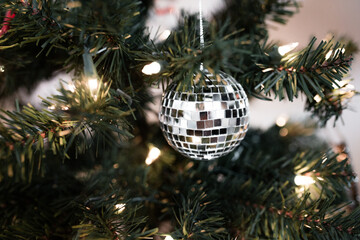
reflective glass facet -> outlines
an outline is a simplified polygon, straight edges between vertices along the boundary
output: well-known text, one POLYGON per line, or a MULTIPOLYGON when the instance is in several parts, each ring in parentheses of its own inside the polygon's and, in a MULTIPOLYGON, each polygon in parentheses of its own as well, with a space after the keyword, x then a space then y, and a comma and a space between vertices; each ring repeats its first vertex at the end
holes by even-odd
POLYGON ((176 150, 185 156, 193 159, 202 160, 209 160, 220 157, 227 154, 240 144, 241 140, 244 138, 249 126, 249 105, 247 97, 241 85, 232 77, 224 73, 219 73, 220 79, 216 78, 210 73, 206 71, 206 86, 194 88, 190 91, 185 93, 176 91, 177 84, 173 83, 167 88, 162 99, 162 105, 159 114, 160 126, 168 143, 176 150))

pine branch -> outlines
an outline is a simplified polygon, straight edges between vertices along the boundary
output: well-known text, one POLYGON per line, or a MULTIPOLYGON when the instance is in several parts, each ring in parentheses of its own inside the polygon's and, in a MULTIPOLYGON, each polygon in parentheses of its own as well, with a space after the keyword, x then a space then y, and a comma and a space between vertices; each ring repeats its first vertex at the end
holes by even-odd
MULTIPOLYGON (((216 203, 211 201, 208 196, 204 193, 195 193, 198 191, 194 188, 200 186, 193 186, 192 192, 186 197, 182 199, 182 205, 180 209, 179 208, 179 213, 175 213, 178 223, 180 227, 176 232, 172 234, 176 239, 220 239, 224 239, 227 235, 226 231, 224 227, 224 219, 221 214, 216 203)), ((201 188, 198 190, 202 191, 201 188)))
POLYGON ((48 100, 45 100, 46 105, 54 111, 44 110, 38 110, 31 106, 26 106, 22 109, 14 112, 6 111, 0 116, 3 121, 0 126, 1 143, 0 148, 2 160, 14 169, 10 174, 6 168, 2 168, 2 176, 6 176, 16 174, 17 178, 28 179, 29 182, 34 174, 43 174, 43 165, 42 160, 46 155, 47 151, 52 150, 52 154, 58 154, 63 158, 68 158, 67 152, 73 145, 79 154, 80 153, 100 143, 92 141, 94 135, 103 135, 108 142, 113 144, 114 132, 120 141, 125 138, 132 136, 127 130, 128 124, 125 118, 132 112, 128 111, 121 111, 122 100, 117 98, 113 95, 109 94, 110 85, 105 86, 101 83, 96 93, 91 92, 85 83, 78 81, 74 92, 67 90, 63 87, 60 89, 61 95, 55 96, 48 100))
MULTIPOLYGON (((346 188, 353 177, 352 172, 347 163, 346 159, 340 162, 336 159, 337 155, 330 152, 326 154, 312 153, 298 155, 294 157, 275 159, 265 153, 259 154, 255 144, 249 144, 249 150, 244 149, 215 163, 203 163, 195 164, 186 174, 194 184, 199 182, 204 183, 204 192, 211 196, 215 196, 213 201, 221 204, 222 213, 230 219, 233 230, 246 239, 271 237, 278 239, 291 239, 321 236, 314 239, 320 239, 327 234, 342 236, 350 239, 356 237, 356 230, 350 233, 344 229, 341 222, 333 222, 328 226, 329 216, 334 214, 333 207, 339 201, 338 194, 346 188), (315 181, 321 184, 319 195, 313 194, 299 193, 300 186, 295 185, 294 180, 297 175, 306 175, 310 172, 315 181), (290 173, 288 169, 295 169, 290 173), (305 224, 311 227, 306 229, 305 224)), ((345 222, 350 221, 349 226, 356 226, 355 220, 336 212, 336 219, 340 218, 345 222)), ((195 186, 184 182, 185 189, 195 186)), ((263 145, 257 141, 256 146, 263 145)))
POLYGON ((245 29, 245 32, 251 34, 253 39, 259 40, 266 38, 267 34, 266 24, 266 20, 270 20, 282 24, 286 23, 288 18, 292 16, 299 8, 297 1, 291 0, 282 1, 272 0, 261 1, 255 0, 235 1, 237 0, 226 0, 224 9, 220 10, 215 14, 214 19, 219 29, 225 22, 230 21, 232 24, 225 29, 228 34, 240 29, 245 29), (253 14, 248 14, 250 12, 253 14))
POLYGON ((0 189, 0 210, 2 217, 0 223, 1 232, 0 238, 8 240, 21 238, 28 239, 34 239, 38 238, 49 239, 56 237, 66 238, 71 232, 71 225, 76 223, 77 215, 80 214, 79 209, 74 208, 69 202, 73 201, 76 196, 75 194, 84 186, 81 182, 75 180, 69 171, 63 171, 62 167, 57 166, 57 172, 51 176, 44 178, 35 178, 31 184, 25 183, 17 183, 12 179, 3 179, 0 189), (69 183, 68 185, 63 183, 69 183))
POLYGON ((253 54, 253 50, 257 48, 257 43, 251 40, 248 34, 237 35, 244 30, 241 29, 229 34, 226 33, 225 30, 228 24, 224 24, 222 30, 216 31, 214 25, 209 25, 205 31, 207 40, 203 49, 200 48, 199 35, 197 28, 198 21, 196 16, 184 16, 184 22, 181 22, 179 28, 170 35, 166 41, 158 45, 148 45, 145 53, 140 53, 137 59, 145 63, 156 61, 162 64, 162 69, 160 73, 152 76, 146 76, 146 80, 151 84, 161 84, 165 87, 171 81, 179 82, 180 85, 179 90, 187 91, 195 85, 201 73, 199 70, 200 64, 203 64, 205 68, 212 72, 217 73, 221 70, 228 69, 239 72, 245 72, 249 66, 246 60, 253 54))
POLYGON ((248 202, 244 204, 239 203, 237 211, 241 214, 240 218, 248 220, 248 222, 243 222, 236 230, 236 236, 247 239, 265 238, 286 239, 326 239, 331 236, 332 238, 337 237, 340 239, 358 239, 360 236, 358 232, 359 226, 356 221, 356 217, 358 217, 360 209, 356 210, 349 215, 344 215, 344 212, 335 213, 331 216, 333 210, 326 212, 324 206, 330 206, 334 199, 328 199, 324 201, 310 201, 310 195, 303 195, 305 196, 293 205, 283 202, 284 208, 279 209, 272 207, 266 207, 266 205, 252 204, 248 202))
POLYGON ((316 103, 314 99, 318 95, 320 99, 324 98, 328 99, 330 98, 325 96, 332 92, 334 88, 339 87, 338 82, 348 73, 352 59, 352 56, 344 56, 339 43, 326 42, 322 41, 314 50, 313 47, 316 40, 314 37, 308 46, 298 53, 288 54, 281 58, 276 49, 269 53, 267 60, 262 59, 258 64, 258 68, 245 74, 244 78, 247 84, 251 84, 256 94, 264 93, 268 97, 272 91, 279 100, 285 99, 285 93, 290 101, 299 96, 299 92, 305 93, 307 99, 308 105, 306 109, 309 111, 313 111, 314 115, 319 117, 323 125, 333 116, 339 117, 344 107, 341 102, 346 96, 340 97, 340 102, 332 101, 337 103, 335 107, 326 107, 330 104, 325 101, 316 103), (329 57, 326 55, 332 53, 329 57))
POLYGON ((100 2, 96 1, 79 2, 75 4, 64 1, 51 2, 45 1, 40 1, 36 8, 26 5, 13 4, 10 9, 17 14, 11 21, 11 28, 2 39, 0 49, 5 49, 6 68, 10 71, 18 66, 13 66, 9 63, 13 57, 20 58, 19 63, 25 61, 15 54, 21 47, 38 47, 36 55, 40 60, 45 57, 55 56, 59 70, 63 65, 67 71, 74 70, 77 76, 82 72, 81 56, 84 52, 84 47, 89 48, 91 54, 95 56, 96 65, 106 81, 113 81, 113 88, 119 88, 134 93, 143 84, 137 73, 131 73, 134 62, 134 51, 140 49, 144 42, 149 41, 144 33, 144 19, 140 18, 141 14, 140 1, 117 1, 116 3, 109 1, 100 2))
POLYGON ((102 196, 88 201, 83 207, 83 219, 80 224, 72 227, 77 231, 75 239, 118 239, 150 239, 159 231, 156 229, 147 230, 142 227, 146 222, 146 218, 142 217, 137 217, 137 212, 139 211, 139 207, 120 200, 115 197, 115 193, 111 196, 102 196))
POLYGON ((332 43, 321 42, 317 48, 313 51, 313 46, 316 39, 314 38, 304 50, 297 53, 291 54, 281 60, 279 66, 270 62, 276 61, 275 57, 268 57, 268 63, 258 64, 259 69, 256 70, 257 73, 253 72, 248 73, 247 79, 255 73, 254 79, 252 80, 256 85, 254 90, 261 88, 259 92, 263 92, 268 95, 272 89, 277 97, 278 95, 280 100, 284 99, 284 92, 286 92, 289 100, 292 101, 293 97, 297 97, 300 90, 305 93, 310 102, 312 102, 316 92, 319 96, 324 96, 322 88, 333 89, 333 84, 337 84, 335 80, 342 80, 343 74, 348 71, 352 58, 350 57, 344 58, 341 52, 337 50, 339 46, 338 42, 333 48, 333 55, 329 58, 325 57, 332 48, 332 43))

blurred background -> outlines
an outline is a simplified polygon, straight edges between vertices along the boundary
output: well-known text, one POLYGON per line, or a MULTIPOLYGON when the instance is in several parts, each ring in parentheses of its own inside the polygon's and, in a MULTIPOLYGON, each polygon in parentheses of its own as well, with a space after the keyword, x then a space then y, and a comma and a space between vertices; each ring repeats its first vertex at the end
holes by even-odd
MULTIPOLYGON (((336 40, 342 37, 352 41, 359 46, 360 42, 360 32, 359 28, 360 20, 360 0, 304 0, 300 1, 301 7, 298 13, 289 19, 288 23, 284 25, 274 23, 269 21, 269 40, 277 42, 283 45, 295 42, 299 43, 298 49, 305 47, 313 36, 317 37, 319 42, 322 40, 329 40, 334 36, 336 40)), ((329 143, 336 145, 336 144, 345 143, 349 151, 353 167, 356 173, 360 175, 360 105, 359 96, 354 96, 350 103, 349 108, 343 114, 342 120, 338 121, 334 128, 333 121, 329 121, 326 128, 320 130, 319 134, 325 138, 329 143)), ((291 103, 286 101, 279 102, 277 101, 269 102, 252 99, 251 104, 251 126, 265 129, 277 122, 280 123, 286 121, 307 121, 310 115, 304 111, 305 100, 300 98, 291 103)), ((150 14, 149 19, 147 24, 150 30, 151 36, 157 35, 160 40, 167 38, 172 28, 176 27, 181 8, 188 12, 196 13, 199 9, 199 5, 198 1, 190 0, 155 0, 155 4, 150 14)), ((359 92, 360 86, 360 53, 355 54, 351 72, 348 77, 353 79, 352 83, 359 92)), ((212 13, 220 9, 223 5, 223 0, 203 0, 203 11, 206 18, 210 18, 212 13)), ((154 89, 154 93, 157 97, 157 101, 153 107, 155 113, 158 111, 162 90, 154 89)), ((157 115, 149 113, 149 121, 157 121, 157 115)), ((360 189, 359 183, 357 183, 359 191, 360 189)))

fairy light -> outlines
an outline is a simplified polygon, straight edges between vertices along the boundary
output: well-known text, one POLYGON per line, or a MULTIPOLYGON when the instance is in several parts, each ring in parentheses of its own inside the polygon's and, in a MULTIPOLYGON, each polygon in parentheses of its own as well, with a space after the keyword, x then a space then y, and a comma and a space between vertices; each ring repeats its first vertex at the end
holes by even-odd
POLYGON ((165 30, 160 34, 159 39, 160 41, 164 41, 165 40, 170 36, 171 32, 171 31, 167 29, 165 30))
POLYGON ((68 90, 72 92, 73 93, 74 93, 76 89, 75 85, 71 82, 68 84, 68 90))
POLYGON ((158 159, 161 153, 160 149, 156 148, 158 147, 151 146, 150 149, 150 150, 146 159, 145 162, 147 165, 151 165, 154 161, 158 159))
POLYGON ((343 161, 348 158, 348 155, 345 153, 340 153, 336 158, 337 161, 339 162, 343 161))
POLYGON ((322 101, 322 98, 318 93, 313 99, 318 103, 322 101))
MULTIPOLYGON (((331 50, 326 54, 325 59, 327 60, 332 56, 333 52, 333 50, 331 50)), ((340 53, 345 53, 345 48, 339 48, 335 50, 335 54, 336 54, 340 51, 342 52, 340 53)))
POLYGON ((308 186, 315 183, 316 182, 312 177, 308 176, 305 176, 299 175, 294 178, 294 180, 295 184, 299 186, 308 186))
POLYGON ((91 92, 93 92, 97 90, 98 86, 98 80, 95 78, 91 78, 89 79, 88 80, 88 85, 91 92))
POLYGON ((144 66, 142 70, 143 73, 147 75, 153 75, 159 73, 161 70, 161 65, 160 63, 155 61, 156 62, 153 62, 144 66))
MULTIPOLYGON (((297 58, 297 56, 295 56, 291 57, 288 61, 289 62, 291 62, 297 58)), ((292 70, 295 72, 296 72, 296 69, 292 70)))
POLYGON ((79 1, 72 1, 74 2, 70 2, 65 5, 69 8, 78 8, 82 6, 81 2, 79 1))
POLYGON ((354 96, 356 91, 355 88, 355 86, 351 84, 349 84, 351 80, 344 80, 340 81, 336 80, 334 84, 332 85, 334 89, 333 91, 333 95, 342 95, 343 100, 344 99, 348 99, 354 96))
POLYGON ((283 56, 289 52, 295 49, 299 44, 298 42, 294 42, 294 43, 289 44, 278 47, 278 51, 281 56, 283 56))
POLYGON ((122 203, 118 204, 115 205, 116 211, 115 213, 117 214, 121 214, 125 209, 126 208, 126 204, 122 203))
POLYGON ((265 72, 273 71, 275 69, 273 68, 265 68, 267 69, 263 69, 262 72, 267 73, 265 72))
POLYGON ((287 128, 282 128, 282 130, 281 128, 279 132, 280 136, 285 137, 288 135, 289 131, 287 128))
POLYGON ((164 240, 175 240, 169 235, 167 236, 166 236, 164 240))
POLYGON ((335 81, 332 85, 332 86, 334 89, 338 89, 343 87, 350 82, 349 80, 345 80, 339 81, 340 80, 335 80, 335 81))
POLYGON ((0 65, 0 72, 5 72, 5 66, 4 65, 0 65))
POLYGON ((280 115, 276 120, 276 125, 279 127, 284 127, 286 124, 289 118, 288 115, 284 114, 280 115))

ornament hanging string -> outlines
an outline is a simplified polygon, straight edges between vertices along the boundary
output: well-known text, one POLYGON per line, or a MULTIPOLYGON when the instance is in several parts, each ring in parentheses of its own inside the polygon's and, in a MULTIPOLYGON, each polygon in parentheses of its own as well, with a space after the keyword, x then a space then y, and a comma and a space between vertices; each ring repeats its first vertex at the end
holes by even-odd
MULTIPOLYGON (((200 47, 201 51, 203 49, 205 45, 204 36, 203 19, 202 4, 202 0, 199 0, 199 14, 200 30, 200 47)), ((203 71, 203 63, 201 63, 200 66, 200 71, 203 71)))
MULTIPOLYGON (((221 157, 231 152, 238 146, 245 136, 248 130, 249 120, 249 103, 245 92, 240 84, 232 77, 225 73, 220 72, 215 76, 207 70, 204 71, 204 65, 202 61, 199 68, 204 78, 204 86, 198 87, 193 87, 188 91, 179 91, 179 81, 173 81, 168 87, 163 95, 159 117, 160 127, 168 144, 181 154, 186 157, 198 160, 209 160, 221 157), (209 92, 208 89, 217 89, 219 90, 209 92)), ((200 46, 200 52, 205 48, 202 5, 202 0, 199 0, 200 46)))

